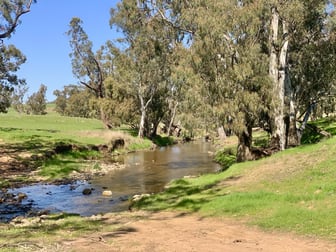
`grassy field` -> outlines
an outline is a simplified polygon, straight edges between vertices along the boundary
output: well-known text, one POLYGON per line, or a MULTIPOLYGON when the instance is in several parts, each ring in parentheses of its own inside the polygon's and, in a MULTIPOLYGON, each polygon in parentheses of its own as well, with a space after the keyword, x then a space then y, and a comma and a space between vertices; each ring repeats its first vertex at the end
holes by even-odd
MULTIPOLYGON (((43 158, 45 154, 53 150, 60 144, 69 144, 83 147, 95 145, 109 144, 113 139, 120 138, 124 139, 125 143, 125 148, 121 150, 117 150, 115 154, 142 149, 148 149, 152 147, 152 142, 149 140, 136 138, 132 136, 127 128, 111 130, 104 129, 103 125, 100 120, 61 116, 54 112, 51 105, 47 115, 32 115, 20 114, 12 110, 5 114, 0 114, 0 147, 3 153, 11 153, 7 155, 14 156, 18 161, 26 162, 23 157, 28 157, 31 166, 38 168, 39 174, 46 179, 61 179, 66 178, 74 171, 80 172, 81 169, 87 169, 88 164, 87 160, 94 159, 99 159, 102 155, 97 151, 72 151, 58 154, 48 158, 43 158), (31 161, 32 155, 42 158, 31 161)), ((0 178, 0 185, 9 184, 0 178)), ((94 163, 90 166, 97 168, 97 164, 94 163)), ((29 178, 21 178, 24 180, 29 178)))
MULTIPOLYGON (((200 213, 205 216, 228 217, 243 219, 246 223, 268 229, 294 232, 300 234, 322 237, 336 241, 336 137, 326 140, 322 140, 318 143, 290 149, 267 158, 256 161, 236 164, 232 165, 229 169, 221 173, 202 176, 197 178, 176 180, 169 184, 164 192, 142 200, 135 207, 148 210, 180 210, 200 213)), ((330 121, 326 126, 327 130, 333 131, 336 125, 330 121)))
POLYGON ((13 143, 29 141, 43 141, 41 142, 51 141, 51 142, 70 139, 75 142, 97 144, 104 143, 105 139, 102 133, 100 138, 100 133, 105 131, 100 121, 94 119, 90 119, 70 117, 64 117, 54 113, 49 113, 42 116, 21 114, 11 110, 6 114, 0 114, 0 138, 7 143, 13 143))

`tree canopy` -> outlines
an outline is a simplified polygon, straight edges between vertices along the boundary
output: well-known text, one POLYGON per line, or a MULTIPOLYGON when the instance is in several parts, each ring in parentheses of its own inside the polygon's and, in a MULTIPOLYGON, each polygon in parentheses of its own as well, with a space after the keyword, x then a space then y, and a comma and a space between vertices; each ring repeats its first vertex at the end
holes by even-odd
POLYGON ((21 64, 23 64, 26 60, 25 56, 13 45, 5 45, 3 39, 8 38, 14 33, 17 27, 20 23, 20 17, 25 14, 29 12, 32 4, 37 1, 29 0, 3 0, 0 4, 0 112, 6 112, 8 107, 10 106, 10 97, 13 91, 15 86, 21 85, 25 83, 24 79, 19 79, 16 73, 19 69, 21 64))
MULTIPOLYGON (((124 0, 111 10, 110 26, 117 28, 121 35, 116 45, 109 41, 97 53, 92 52, 92 44, 81 26, 81 20, 74 18, 70 24, 69 36, 72 47, 73 71, 83 85, 94 93, 97 98, 94 107, 101 112, 102 119, 109 121, 119 119, 120 123, 130 122, 137 125, 139 137, 154 137, 160 123, 164 123, 170 134, 172 126, 179 124, 191 132, 195 128, 203 128, 206 132, 221 127, 236 134, 239 140, 237 155, 238 162, 254 158, 254 151, 252 147, 252 127, 261 127, 271 135, 270 147, 279 150, 300 144, 301 135, 313 107, 318 101, 322 107, 325 100, 329 101, 335 86, 335 18, 332 6, 333 1, 323 0, 268 1, 264 0, 234 1, 186 1, 146 0, 136 1, 124 0)), ((328 106, 328 111, 333 111, 333 106, 328 106)))

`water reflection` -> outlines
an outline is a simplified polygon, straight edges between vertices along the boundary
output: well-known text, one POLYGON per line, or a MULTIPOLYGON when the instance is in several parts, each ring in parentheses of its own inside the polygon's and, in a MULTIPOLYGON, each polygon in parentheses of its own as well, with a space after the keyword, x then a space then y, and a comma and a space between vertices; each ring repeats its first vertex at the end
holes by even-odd
POLYGON ((85 181, 79 181, 74 185, 38 185, 17 189, 13 192, 22 192, 28 194, 28 200, 34 200, 34 207, 44 209, 48 209, 52 212, 62 211, 76 213, 86 216, 106 212, 126 210, 128 206, 127 197, 135 194, 148 193, 153 193, 161 191, 166 184, 173 179, 180 178, 189 175, 195 175, 217 171, 220 167, 213 162, 209 153, 212 149, 210 143, 198 142, 161 148, 154 151, 131 153, 122 157, 121 161, 125 163, 126 168, 113 171, 101 177, 95 177, 89 183, 85 181), (88 187, 93 189, 92 195, 84 196, 82 193, 83 189, 88 187), (103 190, 111 190, 113 193, 112 197, 105 197, 101 195, 103 190))

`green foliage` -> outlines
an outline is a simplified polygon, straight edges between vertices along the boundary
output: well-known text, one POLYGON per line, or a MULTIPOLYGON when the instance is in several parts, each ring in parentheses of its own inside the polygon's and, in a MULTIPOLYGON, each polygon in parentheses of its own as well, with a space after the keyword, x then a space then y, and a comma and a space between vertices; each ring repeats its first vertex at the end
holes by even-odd
POLYGON ((15 86, 25 85, 25 80, 21 79, 15 74, 19 69, 22 64, 26 61, 26 57, 13 45, 6 46, 2 39, 10 37, 15 31, 17 27, 20 23, 20 17, 30 11, 31 4, 37 2, 33 0, 2 0, 0 7, 0 112, 2 113, 7 112, 7 110, 10 105, 11 99, 10 99, 15 86))
POLYGON ((6 38, 10 38, 11 34, 15 32, 15 30, 20 23, 20 17, 30 11, 31 4, 36 2, 36 0, 2 0, 0 7, 0 21, 1 19, 0 28, 0 39, 6 38))
POLYGON ((26 105, 26 113, 36 115, 42 115, 46 114, 46 107, 47 103, 45 95, 46 97, 47 86, 46 86, 42 84, 41 85, 38 91, 30 96, 28 98, 26 105))
POLYGON ((23 84, 15 88, 12 95, 11 100, 11 107, 16 111, 20 113, 24 113, 26 109, 24 100, 26 95, 28 91, 28 89, 27 85, 23 84))
POLYGON ((152 139, 153 143, 157 145, 158 146, 166 146, 173 145, 175 142, 174 138, 167 136, 163 137, 159 135, 158 135, 153 138, 152 139))
POLYGON ((148 139, 135 139, 129 143, 126 148, 127 148, 128 151, 148 150, 152 148, 153 148, 153 146, 152 142, 148 139))
POLYGON ((93 97, 90 93, 81 86, 73 85, 67 85, 69 86, 64 86, 63 90, 56 90, 52 93, 56 96, 55 105, 55 111, 64 116, 82 117, 86 118, 93 117, 91 112, 90 101, 93 97))
POLYGON ((220 164, 222 168, 220 169, 223 171, 227 169, 236 162, 236 150, 232 147, 230 148, 226 148, 220 151, 217 151, 214 158, 214 161, 220 164))
POLYGON ((145 1, 136 2, 127 0, 118 4, 117 8, 111 10, 111 14, 110 25, 118 28, 124 36, 121 40, 124 42, 126 47, 125 54, 119 66, 124 78, 125 83, 130 85, 128 90, 133 91, 133 96, 137 98, 139 116, 141 116, 139 126, 139 131, 138 135, 141 137, 148 137, 155 136, 157 127, 168 108, 166 96, 169 91, 168 87, 169 79, 171 75, 172 55, 177 43, 175 39, 176 33, 172 27, 166 25, 162 21, 158 12, 149 2, 145 1), (152 124, 155 127, 151 128, 152 124))
MULTIPOLYGON (((25 85, 25 81, 23 79, 19 79, 15 73, 19 70, 20 67, 26 60, 25 56, 16 48, 12 45, 7 46, 0 43, 0 102, 0 112, 7 112, 7 110, 10 105, 11 100, 11 96, 15 86, 25 85)), ((1 27, 1 22, 0 26, 1 27)), ((1 28, 0 30, 1 33, 1 28)))
POLYGON ((301 143, 304 144, 313 144, 319 142, 323 137, 322 135, 317 132, 307 124, 307 126, 302 136, 301 143))

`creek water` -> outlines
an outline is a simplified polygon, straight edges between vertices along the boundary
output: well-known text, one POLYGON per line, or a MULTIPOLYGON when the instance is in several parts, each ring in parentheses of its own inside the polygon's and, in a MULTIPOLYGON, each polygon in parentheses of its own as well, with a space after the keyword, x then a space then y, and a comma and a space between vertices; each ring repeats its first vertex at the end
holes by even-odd
POLYGON ((23 187, 12 190, 11 193, 25 193, 28 197, 21 204, 27 204, 35 209, 47 210, 52 213, 61 212, 75 213, 85 216, 95 215, 101 213, 122 211, 127 210, 129 203, 127 199, 135 194, 154 193, 161 191, 167 183, 174 179, 190 175, 196 175, 214 172, 220 168, 218 164, 214 163, 209 152, 213 151, 211 144, 200 141, 196 142, 176 145, 169 147, 162 147, 152 151, 137 152, 128 154, 121 157, 119 161, 125 163, 125 168, 114 170, 104 176, 94 177, 89 181, 77 181, 73 184, 59 185, 55 185, 41 184, 23 187), (107 197, 102 195, 103 190, 109 190, 113 192, 112 196, 107 197), (92 188, 92 192, 89 196, 82 193, 85 188, 92 188))

